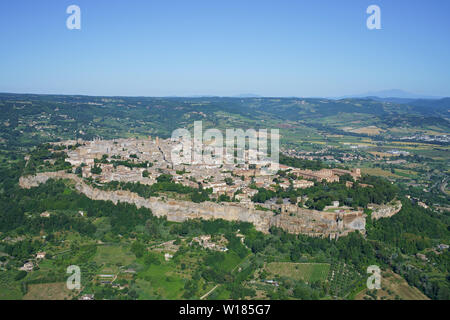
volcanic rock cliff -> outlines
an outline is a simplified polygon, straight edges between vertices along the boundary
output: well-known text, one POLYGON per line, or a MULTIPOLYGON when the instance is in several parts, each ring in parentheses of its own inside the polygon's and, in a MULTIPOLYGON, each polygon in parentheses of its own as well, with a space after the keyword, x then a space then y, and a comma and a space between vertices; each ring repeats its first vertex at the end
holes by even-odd
POLYGON ((138 208, 143 207, 150 209, 154 215, 159 217, 166 216, 168 221, 180 222, 190 219, 221 219, 229 221, 240 221, 252 223, 258 231, 267 233, 272 226, 278 227, 290 233, 299 234, 305 234, 313 236, 329 236, 333 238, 345 235, 354 230, 365 232, 365 216, 360 212, 356 212, 344 214, 317 211, 298 208, 293 211, 276 215, 272 212, 259 210, 237 203, 220 204, 212 202, 195 203, 187 201, 175 200, 164 200, 156 197, 144 198, 134 193, 122 190, 112 191, 101 190, 84 183, 82 179, 75 175, 60 171, 54 172, 39 173, 33 176, 20 177, 19 184, 22 188, 29 188, 36 187, 50 179, 69 179, 74 181, 76 190, 93 200, 111 201, 116 204, 122 202, 133 204, 138 208))

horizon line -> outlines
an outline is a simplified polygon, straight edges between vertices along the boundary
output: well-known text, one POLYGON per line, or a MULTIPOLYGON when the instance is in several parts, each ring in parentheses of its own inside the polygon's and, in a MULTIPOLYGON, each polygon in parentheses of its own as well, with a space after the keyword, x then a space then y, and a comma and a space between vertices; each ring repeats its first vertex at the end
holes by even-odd
POLYGON ((344 95, 339 97, 321 96, 276 96, 252 94, 244 95, 208 95, 209 94, 201 95, 160 95, 162 96, 154 95, 112 95, 78 94, 64 93, 32 93, 28 92, 24 93, 16 92, 6 92, 0 91, 0 95, 26 95, 49 96, 67 96, 88 97, 123 98, 175 98, 189 98, 193 99, 200 98, 222 98, 245 99, 318 99, 335 100, 358 99, 367 99, 371 100, 371 98, 388 99, 420 100, 440 100, 450 98, 450 95, 446 96, 436 96, 418 97, 402 97, 394 96, 382 97, 375 95, 357 95, 359 94, 351 95, 344 95))

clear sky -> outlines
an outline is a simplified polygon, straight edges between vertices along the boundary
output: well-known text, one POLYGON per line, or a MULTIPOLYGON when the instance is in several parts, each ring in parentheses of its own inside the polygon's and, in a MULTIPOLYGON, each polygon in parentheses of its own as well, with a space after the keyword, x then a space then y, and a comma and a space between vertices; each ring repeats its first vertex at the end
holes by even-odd
POLYGON ((390 89, 399 89, 426 95, 450 96, 450 1, 446 0, 270 0, 57 0, 0 0, 0 92, 146 96, 193 95, 234 95, 252 93, 267 96, 336 96, 390 89), (71 3, 81 7, 81 30, 67 30, 66 25, 66 9, 71 3), (367 8, 371 3, 381 7, 381 30, 368 30, 366 26, 367 8))

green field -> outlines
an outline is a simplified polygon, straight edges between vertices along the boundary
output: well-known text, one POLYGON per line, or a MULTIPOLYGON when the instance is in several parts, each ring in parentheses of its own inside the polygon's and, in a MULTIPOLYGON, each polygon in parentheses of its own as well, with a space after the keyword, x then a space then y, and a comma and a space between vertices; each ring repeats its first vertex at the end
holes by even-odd
POLYGON ((112 272, 116 273, 118 271, 118 267, 122 266, 126 266, 130 264, 136 260, 136 258, 129 248, 130 247, 115 245, 102 245, 97 247, 97 251, 94 260, 98 265, 103 265, 103 270, 108 272, 112 272))
POLYGON ((184 279, 174 273, 175 266, 171 263, 164 263, 164 262, 159 265, 151 265, 144 271, 139 273, 138 279, 136 281, 140 299, 179 299, 182 297, 184 285, 184 279))
POLYGON ((4 271, 0 272, 0 300, 13 300, 22 299, 23 294, 22 294, 21 290, 21 286, 19 282, 14 282, 13 273, 11 272, 2 272, 4 271))
POLYGON ((269 274, 274 276, 289 277, 298 280, 302 280, 309 283, 318 281, 322 281, 326 280, 330 269, 330 264, 324 263, 301 263, 279 262, 272 262, 266 265, 266 270, 269 274))

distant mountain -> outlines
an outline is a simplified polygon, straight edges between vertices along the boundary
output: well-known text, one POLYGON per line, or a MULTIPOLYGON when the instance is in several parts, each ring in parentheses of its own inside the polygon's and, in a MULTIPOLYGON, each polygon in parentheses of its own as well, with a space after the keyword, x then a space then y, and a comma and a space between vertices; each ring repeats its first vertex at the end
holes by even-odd
POLYGON ((259 98, 264 97, 259 95, 250 93, 244 93, 246 94, 241 94, 229 96, 225 95, 224 96, 220 95, 204 95, 200 94, 196 95, 187 95, 185 96, 181 95, 177 95, 165 96, 162 98, 218 98, 222 97, 227 98, 259 98))
POLYGON ((245 93, 247 94, 240 94, 233 97, 242 98, 258 98, 262 97, 262 96, 255 94, 249 93, 245 93))
POLYGON ((400 103, 408 103, 414 100, 421 99, 441 99, 442 97, 424 95, 412 93, 403 90, 397 89, 390 89, 392 90, 387 90, 371 92, 368 92, 364 94, 349 95, 337 98, 337 99, 354 98, 364 98, 366 97, 371 99, 385 102, 400 103))
POLYGON ((430 112, 436 112, 440 113, 445 116, 446 114, 447 118, 450 111, 450 98, 444 98, 442 99, 437 100, 421 99, 415 100, 409 103, 408 104, 415 107, 415 110, 423 114, 426 114, 430 112))
MULTIPOLYGON (((398 98, 396 97, 382 98, 375 96, 368 96, 367 99, 369 99, 380 102, 387 102, 397 104, 408 104, 414 101, 416 101, 416 99, 408 98, 398 98)), ((434 101, 434 100, 435 99, 431 100, 434 101)))

